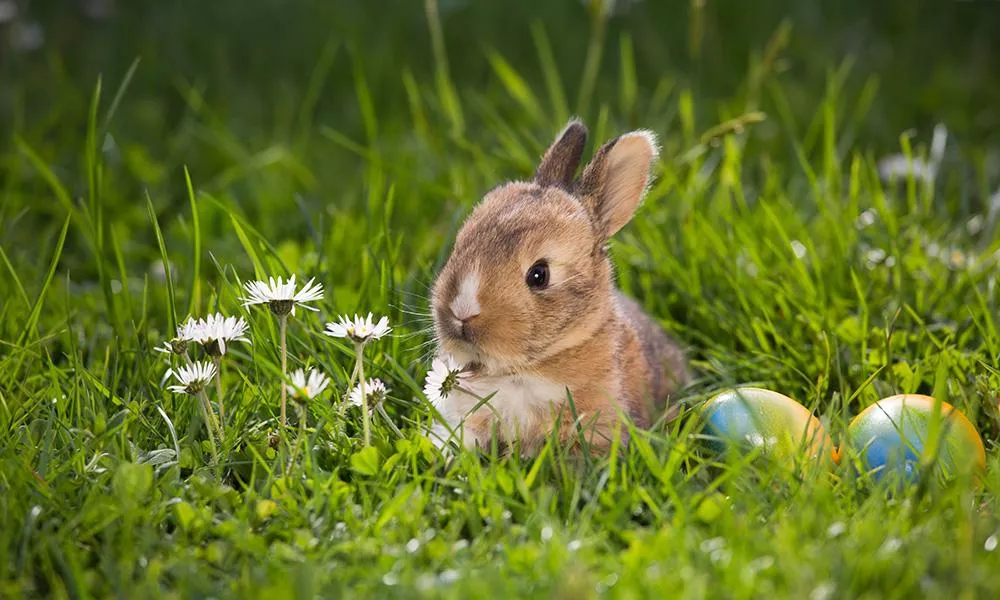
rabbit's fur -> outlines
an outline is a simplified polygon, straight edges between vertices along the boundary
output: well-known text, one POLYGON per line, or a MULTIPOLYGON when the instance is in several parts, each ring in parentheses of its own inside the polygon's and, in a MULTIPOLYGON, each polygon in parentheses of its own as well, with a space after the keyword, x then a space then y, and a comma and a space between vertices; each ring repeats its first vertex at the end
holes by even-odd
MULTIPOLYGON (((622 413, 645 428, 665 409, 668 398, 690 380, 681 351, 637 304, 616 290, 606 241, 631 219, 647 188, 658 150, 653 133, 636 130, 606 142, 575 180, 588 132, 582 123, 572 119, 546 152, 532 181, 504 183, 488 193, 462 225, 451 254, 433 286, 432 307, 439 350, 470 366, 472 374, 461 386, 480 398, 455 390, 436 407, 469 447, 486 446, 494 434, 504 446, 518 441, 522 454, 535 453, 558 422, 558 438, 569 447, 578 442, 581 429, 593 452, 607 449, 622 413), (540 260, 548 266, 548 285, 540 285, 540 260)), ((627 441, 625 427, 618 434, 627 441)))

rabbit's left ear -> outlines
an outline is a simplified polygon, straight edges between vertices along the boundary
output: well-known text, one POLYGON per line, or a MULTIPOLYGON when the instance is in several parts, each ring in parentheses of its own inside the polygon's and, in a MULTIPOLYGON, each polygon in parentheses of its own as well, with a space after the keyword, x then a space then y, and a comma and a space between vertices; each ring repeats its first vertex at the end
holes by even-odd
POLYGON ((641 130, 628 133, 611 140, 599 149, 581 176, 577 193, 594 218, 599 228, 599 235, 606 239, 615 234, 631 219, 644 195, 650 180, 650 172, 659 152, 655 135, 651 131, 641 130))
POLYGON ((573 119, 567 125, 544 154, 534 177, 534 181, 541 186, 554 186, 570 189, 576 169, 579 165, 587 138, 587 129, 580 120, 573 119))

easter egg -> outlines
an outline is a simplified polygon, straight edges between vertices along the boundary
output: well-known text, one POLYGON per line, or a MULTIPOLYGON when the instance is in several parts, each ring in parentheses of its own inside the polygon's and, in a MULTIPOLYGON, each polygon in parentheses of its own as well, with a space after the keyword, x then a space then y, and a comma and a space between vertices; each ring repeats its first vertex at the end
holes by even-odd
POLYGON ((964 414, 945 402, 936 403, 934 398, 927 395, 892 395, 873 404, 852 419, 848 427, 845 445, 837 459, 844 460, 846 448, 860 459, 861 466, 879 481, 889 474, 907 481, 915 481, 920 473, 922 463, 936 457, 935 470, 946 478, 960 472, 985 469, 985 450, 978 431, 964 414))
POLYGON ((704 431, 710 447, 715 451, 723 452, 734 447, 755 448, 762 447, 765 454, 794 461, 797 456, 828 457, 833 445, 821 422, 802 405, 789 397, 771 390, 749 387, 743 387, 723 392, 709 399, 700 411, 705 425, 704 431))

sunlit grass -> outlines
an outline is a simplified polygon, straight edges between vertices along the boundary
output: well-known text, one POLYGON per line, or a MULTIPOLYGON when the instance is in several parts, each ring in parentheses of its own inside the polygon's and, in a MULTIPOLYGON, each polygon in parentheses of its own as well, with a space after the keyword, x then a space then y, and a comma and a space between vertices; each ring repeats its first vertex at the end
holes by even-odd
MULTIPOLYGON (((569 93, 547 61, 545 29, 535 26, 546 87, 535 91, 501 54, 488 55, 500 92, 460 88, 450 79, 442 48, 430 82, 403 72, 409 115, 383 115, 373 103, 360 62, 353 79, 365 140, 301 116, 303 136, 288 143, 246 140, 188 89, 186 135, 197 136, 210 160, 160 162, 130 144, 130 131, 116 128, 113 113, 129 103, 129 93, 96 89, 73 162, 27 128, 3 154, 5 203, 0 210, 0 349, 0 596, 268 597, 445 595, 455 597, 628 595, 675 597, 996 597, 1000 592, 997 437, 1000 366, 997 218, 964 175, 984 168, 953 153, 934 183, 881 181, 874 156, 849 144, 872 98, 842 95, 843 71, 832 71, 825 102, 811 115, 781 113, 783 88, 769 77, 767 60, 754 61, 747 88, 709 119, 691 89, 664 80, 649 97, 634 89, 635 73, 621 72, 618 98, 569 93), (933 393, 967 413, 987 440, 988 466, 978 488, 970 480, 891 493, 844 465, 799 469, 744 456, 728 461, 703 451, 692 418, 638 433, 604 459, 572 458, 550 443, 536 460, 460 454, 449 462, 422 433, 433 417, 421 389, 430 363, 428 289, 462 217, 483 192, 503 178, 526 177, 576 94, 598 141, 636 125, 660 131, 664 144, 656 181, 638 216, 611 245, 620 284, 687 347, 698 379, 681 400, 687 411, 717 390, 738 383, 767 386, 802 401, 840 439, 851 415, 880 397, 903 392, 933 393), (251 343, 230 346, 223 366, 226 424, 213 455, 197 399, 165 391, 163 355, 154 352, 186 317, 216 312, 247 318, 251 343), (244 281, 315 274, 325 291, 317 315, 302 310, 287 329, 287 371, 315 368, 330 376, 330 392, 289 413, 291 435, 281 437, 282 331, 271 314, 242 307, 244 281), (352 341, 323 335, 323 324, 342 314, 388 314, 393 333, 368 348, 360 374, 352 341), (369 448, 361 409, 343 404, 358 378, 380 378, 390 390, 371 420, 369 448), (789 161, 754 146, 759 126, 787 139, 789 161), (779 108, 762 112, 761 85, 779 108), (152 186, 142 174, 160 170, 166 183, 152 186), (348 149, 357 162, 326 163, 348 149), (385 119, 408 127, 383 136, 385 119)), ((930 140, 902 138, 902 150, 926 156, 930 140)), ((628 66, 633 48, 623 40, 618 50, 628 66)))

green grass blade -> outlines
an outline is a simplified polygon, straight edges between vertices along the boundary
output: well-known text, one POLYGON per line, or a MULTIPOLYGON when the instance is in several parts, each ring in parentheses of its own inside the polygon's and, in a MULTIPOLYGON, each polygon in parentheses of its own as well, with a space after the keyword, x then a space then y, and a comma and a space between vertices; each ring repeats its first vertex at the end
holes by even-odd
POLYGON ((188 315, 195 315, 200 313, 201 293, 201 270, 202 248, 202 236, 198 204, 188 168, 185 166, 184 170, 186 189, 191 213, 193 233, 192 266, 192 271, 187 312, 188 315))
MULTIPOLYGON (((98 256, 103 256, 103 207, 100 199, 99 180, 99 160, 98 155, 102 142, 97 127, 97 119, 100 103, 102 84, 102 80, 99 76, 90 100, 85 141, 84 167, 87 177, 87 194, 89 210, 93 220, 94 230, 94 239, 98 256)), ((100 266, 103 261, 97 262, 100 266)))
POLYGON ((100 130, 102 134, 107 132, 113 119, 138 68, 141 59, 137 56, 130 65, 117 89, 105 114, 100 130))
POLYGON ((555 122, 560 123, 566 122, 570 116, 569 108, 559 70, 543 23, 538 20, 534 20, 531 25, 531 32, 537 51, 538 57, 555 122))
POLYGON ((580 86, 578 93, 576 105, 576 113, 581 116, 587 116, 597 82, 605 39, 606 26, 611 7, 602 1, 589 3, 589 9, 591 13, 591 30, 588 40, 580 86))
POLYGON ((22 155, 26 157, 30 163, 42 177, 59 202, 76 223, 79 231, 90 241, 92 236, 90 223, 86 215, 80 212, 73 202, 70 194, 50 167, 32 148, 25 140, 18 135, 14 135, 14 141, 15 145, 22 155))
POLYGON ((332 35, 323 48, 309 78, 305 93, 297 111, 297 128, 299 145, 303 147, 312 127, 317 105, 321 96, 335 58, 340 48, 340 43, 332 35))
POLYGON ((32 306, 23 328, 16 341, 14 346, 22 346, 30 340, 31 332, 35 330, 49 287, 55 275, 63 250, 71 219, 67 216, 59 233, 46 274, 35 301, 32 306))
POLYGON ((4 250, 2 246, 0 246, 0 258, 3 262, 9 273, 19 297, 27 307, 31 307, 31 302, 19 277, 7 254, 4 250))
POLYGON ((166 287, 167 303, 167 327, 172 336, 179 322, 176 311, 175 300, 175 291, 173 281, 172 270, 173 266, 170 260, 162 233, 151 198, 147 192, 145 197, 146 201, 147 213, 148 218, 152 226, 160 255, 161 262, 163 267, 166 287))
POLYGON ((534 119, 541 119, 541 109, 537 99, 524 79, 496 50, 490 50, 486 55, 494 72, 509 95, 516 102, 525 110, 527 114, 534 119))
POLYGON ((431 38, 434 59, 436 88, 444 112, 450 123, 452 137, 460 139, 464 137, 465 131, 465 119, 454 83, 451 78, 444 41, 444 37, 439 14, 437 0, 425 0, 425 11, 431 38))
POLYGON ((619 85, 620 95, 621 111, 629 120, 629 127, 638 127, 636 109, 636 105, 638 94, 638 76, 636 72, 633 44, 631 36, 622 32, 619 45, 620 75, 621 80, 619 85))

